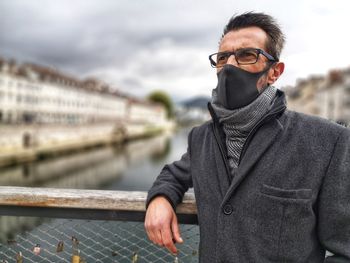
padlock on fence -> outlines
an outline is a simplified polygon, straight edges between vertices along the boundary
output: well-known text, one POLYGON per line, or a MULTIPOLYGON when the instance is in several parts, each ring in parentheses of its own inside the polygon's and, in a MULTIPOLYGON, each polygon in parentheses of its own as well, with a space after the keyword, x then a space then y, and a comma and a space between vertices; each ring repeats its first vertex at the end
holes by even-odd
POLYGON ((77 248, 79 244, 79 240, 74 236, 71 237, 73 247, 77 248))
POLYGON ((16 255, 16 263, 23 263, 23 257, 22 252, 18 252, 16 255))
POLYGON ((36 255, 39 255, 41 251, 41 246, 38 244, 36 244, 33 249, 33 253, 36 255))
POLYGON ((63 251, 64 249, 64 242, 63 241, 59 241, 58 246, 57 244, 56 252, 58 253, 63 251))
POLYGON ((137 263, 138 261, 138 254, 136 250, 133 254, 132 259, 132 263, 137 263))
POLYGON ((80 250, 77 249, 76 251, 74 248, 73 252, 72 259, 71 263, 80 263, 80 250))

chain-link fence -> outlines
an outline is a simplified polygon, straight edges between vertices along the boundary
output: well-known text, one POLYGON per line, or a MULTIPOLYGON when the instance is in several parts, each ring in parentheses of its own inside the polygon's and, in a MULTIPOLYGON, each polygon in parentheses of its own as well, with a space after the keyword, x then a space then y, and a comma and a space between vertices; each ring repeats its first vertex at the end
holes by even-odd
POLYGON ((194 225, 180 225, 181 233, 185 243, 177 245, 179 252, 176 258, 164 248, 156 246, 148 240, 142 222, 108 221, 88 220, 48 219, 32 230, 23 231, 12 236, 0 245, 0 262, 17 262, 24 263, 29 262, 42 263, 63 262, 74 262, 72 263, 85 262, 92 263, 101 262, 105 263, 112 262, 153 262, 198 262, 198 255, 199 233, 198 226, 194 225))

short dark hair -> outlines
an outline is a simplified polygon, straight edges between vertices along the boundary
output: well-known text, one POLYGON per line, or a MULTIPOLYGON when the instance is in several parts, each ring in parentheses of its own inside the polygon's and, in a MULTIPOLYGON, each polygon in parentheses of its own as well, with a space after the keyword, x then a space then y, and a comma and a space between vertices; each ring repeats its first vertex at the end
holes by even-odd
POLYGON ((280 28, 280 27, 274 18, 269 15, 262 13, 251 12, 247 12, 240 15, 236 15, 232 16, 228 23, 224 28, 223 34, 222 34, 220 42, 227 33, 231 31, 254 26, 260 28, 265 31, 268 36, 266 46, 266 51, 271 54, 274 58, 278 60, 279 58, 285 42, 285 37, 280 28))

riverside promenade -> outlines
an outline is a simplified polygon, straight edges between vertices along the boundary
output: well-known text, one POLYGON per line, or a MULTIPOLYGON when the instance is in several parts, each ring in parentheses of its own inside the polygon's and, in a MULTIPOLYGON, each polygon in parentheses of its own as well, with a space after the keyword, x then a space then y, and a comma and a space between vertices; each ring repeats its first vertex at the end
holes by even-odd
POLYGON ((175 123, 168 121, 159 126, 147 124, 138 124, 136 123, 124 124, 101 123, 85 125, 41 125, 37 124, 33 125, 0 125, 0 167, 20 163, 34 161, 47 156, 60 154, 98 146, 122 143, 126 141, 152 136, 164 132, 172 131, 175 127, 175 123))

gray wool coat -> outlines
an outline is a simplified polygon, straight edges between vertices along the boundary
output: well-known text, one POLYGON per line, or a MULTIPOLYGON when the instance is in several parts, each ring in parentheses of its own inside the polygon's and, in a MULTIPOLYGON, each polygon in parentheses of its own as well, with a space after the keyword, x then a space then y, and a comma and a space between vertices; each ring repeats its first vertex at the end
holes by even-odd
POLYGON ((180 160, 165 166, 148 192, 147 206, 154 196, 163 195, 170 201, 174 208, 180 203, 184 194, 190 186, 194 188, 198 212, 200 235, 199 257, 201 263, 228 262, 244 263, 249 262, 298 262, 313 263, 350 262, 350 130, 322 119, 286 110, 284 92, 278 91, 273 107, 253 130, 245 143, 237 171, 234 176, 230 175, 227 160, 224 134, 209 104, 213 120, 191 130, 188 139, 188 150, 180 160), (335 255, 325 258, 325 250, 329 251, 335 255))

